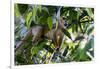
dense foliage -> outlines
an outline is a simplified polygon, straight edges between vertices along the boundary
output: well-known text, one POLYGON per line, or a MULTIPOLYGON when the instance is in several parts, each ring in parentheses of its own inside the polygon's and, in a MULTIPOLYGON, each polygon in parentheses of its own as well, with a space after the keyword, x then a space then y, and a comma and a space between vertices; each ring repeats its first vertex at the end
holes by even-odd
POLYGON ((56 51, 55 48, 54 43, 53 45, 52 40, 46 38, 36 42, 37 43, 32 43, 32 38, 31 34, 30 37, 26 40, 25 41, 21 49, 22 50, 17 50, 17 55, 15 51, 15 64, 18 65, 36 64, 43 64, 54 63, 69 62, 76 61, 74 62, 85 61, 89 61, 93 59, 94 55, 94 10, 93 8, 77 7, 69 7, 65 6, 65 7, 62 6, 59 13, 58 12, 58 10, 60 6, 53 6, 41 5, 23 4, 15 4, 14 7, 14 11, 15 23, 14 21, 15 27, 15 47, 16 50, 16 45, 20 43, 20 41, 24 38, 27 33, 34 25, 38 25, 40 26, 45 25, 51 30, 52 30, 55 23, 57 27, 57 22, 58 22, 56 18, 57 16, 56 14, 58 13, 61 16, 59 17, 65 16, 66 18, 66 20, 69 26, 66 30, 65 32, 65 30, 61 33, 64 33, 64 37, 59 51, 56 51))

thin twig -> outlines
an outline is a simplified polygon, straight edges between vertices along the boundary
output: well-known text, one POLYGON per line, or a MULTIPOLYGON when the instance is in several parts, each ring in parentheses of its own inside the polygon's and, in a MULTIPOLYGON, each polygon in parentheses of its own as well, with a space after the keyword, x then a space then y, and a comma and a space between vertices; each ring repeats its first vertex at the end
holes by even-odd
POLYGON ((51 56, 48 63, 50 63, 55 53, 55 51, 54 51, 51 56))

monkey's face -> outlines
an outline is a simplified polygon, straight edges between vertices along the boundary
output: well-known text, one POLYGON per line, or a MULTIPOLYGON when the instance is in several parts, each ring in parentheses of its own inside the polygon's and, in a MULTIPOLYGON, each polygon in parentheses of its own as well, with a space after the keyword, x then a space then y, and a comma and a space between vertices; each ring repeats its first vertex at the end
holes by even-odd
POLYGON ((60 21, 60 27, 66 29, 68 26, 68 24, 65 17, 62 17, 60 21))

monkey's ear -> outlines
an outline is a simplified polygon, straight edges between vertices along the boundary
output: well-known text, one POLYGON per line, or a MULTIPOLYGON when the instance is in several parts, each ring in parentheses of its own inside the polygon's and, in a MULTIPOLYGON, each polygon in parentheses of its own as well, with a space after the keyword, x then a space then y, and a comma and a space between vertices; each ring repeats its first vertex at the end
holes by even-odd
POLYGON ((64 16, 62 16, 62 19, 64 20, 68 19, 64 16))

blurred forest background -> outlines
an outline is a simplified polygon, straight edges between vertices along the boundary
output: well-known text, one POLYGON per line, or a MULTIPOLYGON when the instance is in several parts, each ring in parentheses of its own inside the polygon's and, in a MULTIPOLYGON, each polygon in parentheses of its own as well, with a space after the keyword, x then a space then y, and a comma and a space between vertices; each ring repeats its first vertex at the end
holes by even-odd
MULTIPOLYGON (((37 64, 42 64, 55 63, 72 62, 90 61, 93 59, 94 55, 94 8, 81 7, 77 7, 59 6, 39 5, 27 4, 15 4, 14 7, 14 21, 15 28, 14 26, 15 33, 14 31, 15 37, 14 36, 15 42, 15 47, 14 45, 15 51, 15 65, 20 65, 37 64), (49 30, 47 31, 50 31, 54 29, 52 28, 57 28, 59 22, 58 22, 57 18, 63 17, 64 16, 68 26, 62 33, 64 33, 64 36, 59 50, 56 50, 56 46, 54 44, 52 39, 44 38, 34 43, 32 41, 34 36, 28 35, 29 37, 25 40, 23 40, 32 28, 32 27, 37 26, 46 26, 49 30), (20 47, 18 47, 18 45, 22 46, 20 47), (21 44, 22 42, 22 45, 19 45, 21 44)), ((38 37, 37 37, 38 39, 40 38, 38 37)), ((33 33, 35 33, 34 31, 33 33)))

